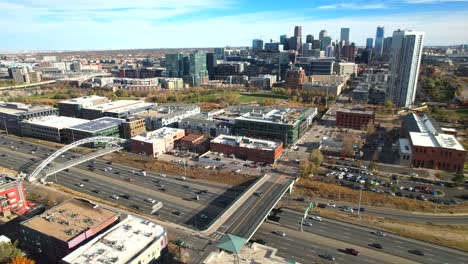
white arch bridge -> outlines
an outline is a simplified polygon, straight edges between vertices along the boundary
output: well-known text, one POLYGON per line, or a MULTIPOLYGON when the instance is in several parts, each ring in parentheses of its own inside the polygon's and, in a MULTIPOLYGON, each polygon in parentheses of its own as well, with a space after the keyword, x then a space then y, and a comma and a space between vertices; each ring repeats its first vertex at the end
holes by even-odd
POLYGON ((32 173, 27 176, 27 179, 32 182, 40 180, 44 182, 47 177, 54 174, 79 164, 103 155, 123 149, 123 144, 126 140, 119 138, 113 137, 99 136, 96 137, 86 138, 74 142, 61 148, 51 155, 40 164, 32 173), (105 144, 103 148, 99 149, 96 151, 83 155, 78 158, 67 161, 56 166, 48 167, 55 159, 59 157, 64 153, 71 149, 86 144, 105 144))

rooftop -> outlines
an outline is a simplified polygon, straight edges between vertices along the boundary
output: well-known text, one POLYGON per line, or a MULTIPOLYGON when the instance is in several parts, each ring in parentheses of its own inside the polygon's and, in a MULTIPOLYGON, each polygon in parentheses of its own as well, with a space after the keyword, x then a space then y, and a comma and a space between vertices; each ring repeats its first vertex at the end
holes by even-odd
POLYGON ((2 175, 0 175, 0 187, 9 183, 17 181, 17 179, 10 177, 2 175))
POLYGON ((137 108, 146 107, 150 108, 155 104, 149 103, 145 103, 144 101, 140 100, 116 100, 118 101, 114 101, 103 104, 88 107, 85 109, 92 110, 96 110, 104 112, 109 112, 118 113, 128 111, 137 108))
POLYGON ((370 110, 366 110, 363 108, 356 107, 354 108, 340 108, 337 110, 337 114, 338 112, 347 113, 363 114, 370 115, 374 115, 375 112, 370 110))
POLYGON ((186 114, 187 111, 191 111, 199 109, 199 106, 192 104, 166 104, 164 105, 160 105, 150 110, 144 112, 138 113, 139 118, 140 117, 149 117, 156 118, 169 117, 179 115, 186 114))
POLYGON ((398 142, 399 142, 399 148, 401 153, 406 154, 411 154, 411 150, 409 140, 404 138, 400 138, 398 142))
POLYGON ((409 133, 412 144, 416 146, 442 148, 452 149, 464 151, 465 149, 455 137, 455 136, 447 134, 437 134, 417 132, 411 132, 409 133))
POLYGON ((50 115, 51 116, 44 116, 32 118, 27 120, 24 120, 21 122, 25 123, 37 125, 59 129, 67 128, 70 127, 88 122, 89 122, 89 120, 64 116, 50 115))
POLYGON ((218 137, 214 138, 211 142, 220 144, 224 144, 234 146, 238 146, 244 148, 257 149, 270 150, 274 150, 279 147, 282 143, 277 142, 273 141, 264 140, 238 136, 220 135, 218 137))
POLYGON ((436 121, 431 117, 426 114, 420 115, 414 113, 410 113, 403 118, 403 123, 405 127, 408 132, 414 132, 431 133, 435 134, 436 133, 440 133, 443 131, 442 130, 436 121))
POLYGON ((27 105, 22 103, 12 102, 0 102, 0 113, 3 113, 13 115, 19 115, 24 112, 31 112, 43 110, 48 109, 53 109, 53 107, 47 106, 37 106, 27 105))
POLYGON ((166 236, 166 230, 164 227, 137 216, 129 215, 128 217, 106 232, 80 247, 62 259, 64 262, 76 264, 87 263, 114 263, 112 264, 129 263, 134 258, 138 256, 142 250, 151 244, 157 242, 162 236, 166 236))
POLYGON ((124 120, 124 119, 115 118, 111 117, 102 117, 91 121, 70 127, 71 129, 86 132, 90 132, 92 133, 120 125, 124 120))
POLYGON ((41 233, 58 239, 64 241, 68 241, 91 229, 96 227, 113 218, 117 219, 119 215, 115 212, 111 211, 89 201, 82 199, 72 198, 48 210, 41 214, 22 222, 22 225, 41 233))
POLYGON ((162 128, 152 131, 144 133, 146 134, 136 136, 131 139, 148 143, 152 143, 156 140, 158 140, 162 139, 167 136, 171 136, 174 134, 181 132, 185 132, 185 130, 183 129, 174 128, 166 127, 162 127, 162 128))
POLYGON ((62 101, 59 103, 72 104, 77 104, 82 105, 85 107, 92 106, 96 100, 106 100, 107 102, 107 98, 105 97, 94 95, 88 95, 90 96, 85 96, 71 99, 62 101))

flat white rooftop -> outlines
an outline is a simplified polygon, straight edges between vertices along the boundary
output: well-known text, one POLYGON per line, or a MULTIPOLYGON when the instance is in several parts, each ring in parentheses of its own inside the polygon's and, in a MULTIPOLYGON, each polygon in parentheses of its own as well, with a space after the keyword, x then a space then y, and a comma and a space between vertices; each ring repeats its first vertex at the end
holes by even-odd
POLYGON ((146 134, 136 136, 131 139, 134 140, 149 143, 153 143, 156 141, 161 140, 165 137, 167 136, 171 136, 178 133, 185 133, 184 129, 173 128, 167 127, 162 127, 162 128, 152 131, 144 133, 146 134))
POLYGON ((409 140, 405 138, 400 138, 399 141, 399 148, 401 153, 404 154, 411 154, 411 150, 409 140))
POLYGON ((24 120, 21 122, 40 126, 55 128, 60 130, 61 129, 66 128, 85 123, 89 122, 89 120, 63 116, 52 115, 48 116, 44 116, 32 118, 33 119, 24 120))
POLYGON ((155 105, 150 103, 145 103, 144 101, 140 100, 117 100, 119 101, 114 101, 103 104, 88 107, 85 109, 95 110, 99 110, 103 112, 121 112, 130 110, 136 108, 148 106, 149 107, 155 105))
POLYGON ((279 147, 281 143, 280 143, 273 141, 264 140, 245 137, 239 136, 219 135, 218 137, 214 138, 211 142, 220 144, 224 144, 233 146, 237 146, 245 148, 255 149, 274 150, 279 147))
POLYGON ((410 132, 410 138, 413 145, 418 146, 426 147, 443 148, 459 150, 464 151, 465 149, 455 137, 455 136, 447 134, 436 134, 428 133, 414 132, 410 132))
POLYGON ((166 229, 158 224, 136 216, 130 215, 127 218, 106 232, 80 247, 61 260, 67 263, 79 264, 86 263, 105 263, 122 264, 127 263, 140 253, 146 247, 156 241, 162 236, 166 236, 166 229))
POLYGON ((62 101, 59 103, 76 104, 85 105, 91 103, 92 103, 97 100, 102 100, 106 99, 107 101, 107 98, 101 96, 93 95, 88 95, 90 96, 85 96, 71 99, 62 101))

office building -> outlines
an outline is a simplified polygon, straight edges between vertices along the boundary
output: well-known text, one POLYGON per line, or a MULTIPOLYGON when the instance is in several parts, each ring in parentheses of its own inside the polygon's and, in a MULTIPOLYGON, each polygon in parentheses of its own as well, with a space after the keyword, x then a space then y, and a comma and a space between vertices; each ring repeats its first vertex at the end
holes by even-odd
POLYGON ((311 43, 312 44, 314 40, 314 36, 310 34, 306 36, 306 43, 311 43))
POLYGON ((340 41, 340 42, 344 43, 343 42, 346 44, 349 44, 350 28, 341 28, 340 41))
POLYGON ((47 259, 49 263, 59 263, 61 259, 75 249, 79 244, 90 240, 97 234, 106 228, 117 222, 119 218, 119 214, 87 200, 76 198, 72 198, 48 210, 41 214, 22 222, 20 228, 20 238, 24 245, 32 252, 38 253, 43 257, 47 259))
POLYGON ((132 152, 139 154, 153 157, 157 157, 162 154, 172 150, 174 147, 174 143, 185 136, 185 131, 186 130, 182 129, 164 127, 153 131, 147 132, 144 134, 136 136, 131 139, 131 146, 132 152))
POLYGON ((184 68, 183 64, 183 60, 184 54, 180 53, 175 53, 177 54, 166 54, 165 57, 165 64, 167 77, 182 77, 183 75, 184 68))
POLYGON ((76 118, 72 117, 52 115, 50 116, 44 116, 36 117, 29 119, 21 121, 21 126, 22 136, 26 136, 30 137, 49 141, 60 142, 68 142, 69 140, 65 138, 64 129, 77 125, 89 122, 89 120, 76 118))
POLYGON ((90 107, 102 104, 109 102, 109 100, 105 97, 94 95, 80 97, 62 101, 58 103, 59 114, 62 116, 75 117, 81 118, 82 116, 81 110, 84 108, 90 107))
POLYGON ((341 94, 345 87, 344 83, 337 82, 333 83, 315 82, 305 82, 302 87, 303 90, 306 91, 310 92, 315 95, 327 95, 325 94, 331 95, 336 97, 341 94))
POLYGON ((375 48, 376 56, 380 58, 382 55, 383 50, 384 32, 384 27, 377 27, 375 43, 375 48))
POLYGON ((68 142, 72 142, 87 138, 98 136, 120 137, 120 126, 124 119, 115 118, 111 117, 104 117, 93 120, 77 125, 72 126, 64 129, 65 137, 68 141, 68 142))
POLYGON ((281 155, 283 150, 283 144, 280 142, 257 139, 239 136, 220 135, 213 139, 210 144, 210 151, 215 152, 222 153, 226 155, 234 155, 235 158, 270 164, 274 164, 281 155))
POLYGON ((332 59, 315 59, 317 60, 312 60, 310 63, 310 71, 306 71, 306 75, 332 75, 334 71, 334 67, 335 61, 332 59))
POLYGON ((319 49, 324 50, 326 50, 326 47, 332 44, 332 40, 331 37, 327 36, 324 36, 321 41, 321 48, 319 49))
POLYGON ((200 113, 200 106, 193 104, 163 104, 165 105, 160 105, 150 110, 136 114, 135 116, 139 117, 144 119, 146 127, 149 131, 154 130, 164 127, 177 127, 178 122, 179 122, 183 119, 200 113))
POLYGON ((267 90, 271 90, 272 86, 276 83, 276 75, 258 75, 260 76, 250 78, 250 86, 260 88, 258 89, 267 90))
POLYGON ((181 89, 185 87, 184 84, 183 79, 181 78, 158 78, 160 84, 163 89, 174 90, 181 89))
POLYGON ((210 142, 209 138, 205 137, 204 135, 198 134, 189 134, 179 140, 180 149, 185 150, 192 152, 201 154, 204 153, 208 151, 210 146, 210 142))
POLYGON ((344 59, 349 62, 355 62, 356 55, 357 51, 357 49, 355 45, 355 43, 352 43, 349 45, 344 46, 342 50, 343 50, 342 55, 343 59, 344 59))
POLYGON ((325 50, 325 57, 331 58, 335 57, 335 46, 333 45, 328 45, 325 50))
POLYGON ((412 105, 414 101, 416 92, 420 66, 423 49, 424 32, 406 31, 399 30, 394 32, 392 39, 392 46, 390 62, 390 70, 391 74, 388 88, 387 99, 393 102, 393 104, 399 107, 408 107, 412 105))
POLYGON ((281 43, 277 42, 272 42, 268 43, 265 43, 264 51, 275 52, 280 52, 284 50, 284 46, 281 43))
POLYGON ((323 38, 327 36, 328 36, 327 30, 321 30, 319 34, 319 39, 321 42, 323 38))
POLYGON ((215 75, 215 71, 217 64, 217 58, 215 53, 206 53, 206 62, 208 74, 210 80, 213 80, 215 75))
POLYGON ((138 135, 142 134, 146 132, 145 122, 145 118, 131 117, 130 118, 126 118, 121 124, 121 134, 122 138, 126 139, 130 139, 138 135))
POLYGON ((382 55, 383 59, 389 59, 391 54, 392 44, 392 37, 386 37, 384 40, 383 49, 383 53, 382 55))
POLYGON ((334 72, 339 75, 346 75, 357 76, 357 64, 350 62, 339 62, 334 64, 334 72))
POLYGON ((373 38, 367 38, 366 43, 366 49, 373 49, 373 42, 374 42, 373 38))
POLYGON ((166 228, 146 219, 133 215, 130 215, 115 226, 78 248, 74 251, 63 258, 62 263, 69 264, 96 263, 133 264, 143 264, 160 263, 160 258, 167 249, 168 241, 166 228))
POLYGON ((193 87, 196 87, 207 82, 208 80, 208 73, 207 68, 206 53, 202 51, 196 51, 192 52, 189 57, 189 65, 188 76, 184 76, 184 78, 188 78, 188 84, 193 87))
POLYGON ((225 48, 214 48, 214 53, 217 60, 224 60, 225 58, 225 48))
POLYGON ((354 108, 350 109, 346 108, 341 108, 336 111, 336 126, 339 128, 348 128, 360 130, 365 130, 369 124, 372 125, 374 124, 375 115, 375 111, 370 111, 358 108, 354 108))
POLYGON ((6 218, 13 214, 20 215, 25 214, 28 210, 28 203, 24 186, 23 181, 19 179, 10 177, 4 175, 0 175, 0 218, 6 218))
POLYGON ((119 100, 117 101, 107 102, 107 103, 95 105, 84 107, 81 110, 82 114, 82 118, 91 120, 102 117, 126 118, 135 115, 135 114, 149 110, 153 108, 154 104, 150 103, 146 103, 142 100, 119 100))
POLYGON ((58 115, 58 109, 48 106, 37 106, 27 105, 22 103, 12 102, 0 102, 0 129, 12 134, 21 135, 21 121, 24 120, 36 117, 54 115, 58 115))
POLYGON ((295 89, 300 89, 305 80, 305 76, 306 76, 305 72, 302 68, 298 67, 300 68, 295 67, 295 68, 290 69, 287 71, 286 82, 288 86, 289 87, 295 89))
POLYGON ((255 51, 263 50, 264 46, 264 41, 261 39, 254 39, 252 42, 252 49, 255 51))
POLYGON ((222 120, 217 120, 204 113, 199 113, 201 114, 194 115, 183 119, 179 122, 178 127, 183 129, 186 131, 186 135, 192 133, 205 135, 207 137, 213 137, 217 136, 221 134, 230 134, 233 132, 233 128, 234 124, 229 124, 222 120))

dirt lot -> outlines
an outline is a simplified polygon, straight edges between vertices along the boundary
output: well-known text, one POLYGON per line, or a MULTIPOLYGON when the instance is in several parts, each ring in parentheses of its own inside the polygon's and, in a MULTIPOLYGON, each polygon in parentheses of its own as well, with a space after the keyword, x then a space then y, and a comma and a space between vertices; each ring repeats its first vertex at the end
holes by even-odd
MULTIPOLYGON (((162 171, 171 174, 184 175, 185 171, 183 166, 179 164, 175 164, 153 160, 148 160, 135 155, 124 153, 113 153, 103 157, 103 159, 108 160, 136 168, 151 171, 162 171)), ((187 168, 187 176, 195 179, 199 179, 221 183, 236 186, 248 186, 257 178, 253 176, 241 174, 234 174, 227 172, 190 167, 192 168, 187 168)))
MULTIPOLYGON (((468 203, 462 203, 458 205, 447 205, 435 204, 430 202, 426 202, 405 198, 392 196, 387 194, 367 192, 363 192, 361 203, 367 205, 386 207, 404 210, 426 212, 449 213, 464 213, 468 212, 468 203)), ((332 183, 328 183, 320 182, 309 179, 300 179, 295 186, 295 194, 304 196, 305 195, 320 198, 334 200, 338 200, 350 202, 356 202, 359 198, 359 191, 351 189, 346 187, 342 187, 332 183)))

